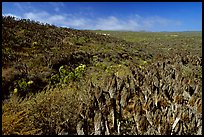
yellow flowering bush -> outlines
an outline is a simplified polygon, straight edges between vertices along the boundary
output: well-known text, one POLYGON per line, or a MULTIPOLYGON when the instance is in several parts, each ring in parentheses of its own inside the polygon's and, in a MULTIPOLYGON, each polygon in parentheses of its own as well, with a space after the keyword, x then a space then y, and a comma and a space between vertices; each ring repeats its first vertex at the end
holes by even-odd
POLYGON ((81 78, 84 73, 86 69, 86 65, 82 64, 81 64, 72 71, 70 71, 66 70, 67 66, 64 66, 64 65, 59 68, 59 74, 56 74, 51 77, 51 83, 55 85, 62 86, 60 85, 65 84, 69 82, 69 80, 76 80, 80 78, 81 78))
POLYGON ((24 91, 24 93, 28 91, 29 91, 29 90, 31 86, 34 82, 31 80, 27 82, 25 81, 27 80, 21 79, 17 81, 17 84, 15 88, 14 89, 13 93, 15 94, 19 93, 23 93, 24 91))

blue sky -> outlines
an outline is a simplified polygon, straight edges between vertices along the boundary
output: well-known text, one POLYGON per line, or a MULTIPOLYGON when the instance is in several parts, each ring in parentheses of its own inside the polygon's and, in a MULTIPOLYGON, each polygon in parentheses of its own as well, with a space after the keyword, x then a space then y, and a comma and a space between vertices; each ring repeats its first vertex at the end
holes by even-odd
POLYGON ((148 31, 202 31, 202 2, 2 2, 2 14, 14 16, 18 18, 28 18, 32 20, 36 20, 42 22, 57 25, 55 26, 69 27, 77 29, 89 29, 93 30, 97 29, 106 30, 118 30, 139 31, 143 30, 148 31))

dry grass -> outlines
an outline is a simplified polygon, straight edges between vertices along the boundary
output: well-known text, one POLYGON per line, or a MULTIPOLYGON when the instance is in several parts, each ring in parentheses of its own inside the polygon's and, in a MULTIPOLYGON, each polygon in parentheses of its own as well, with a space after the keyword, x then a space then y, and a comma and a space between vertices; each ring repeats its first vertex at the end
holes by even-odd
POLYGON ((80 102, 78 99, 78 94, 76 90, 74 91, 67 88, 62 90, 55 89, 44 91, 34 96, 21 100, 15 95, 12 95, 9 100, 5 100, 3 104, 2 115, 2 121, 3 125, 2 131, 4 135, 15 134, 20 134, 24 135, 29 134, 29 135, 40 134, 57 134, 61 132, 64 128, 68 129, 70 134, 75 133, 75 127, 72 125, 76 125, 77 119, 77 109, 80 102), (72 123, 68 122, 67 124, 65 121, 72 121, 72 123))

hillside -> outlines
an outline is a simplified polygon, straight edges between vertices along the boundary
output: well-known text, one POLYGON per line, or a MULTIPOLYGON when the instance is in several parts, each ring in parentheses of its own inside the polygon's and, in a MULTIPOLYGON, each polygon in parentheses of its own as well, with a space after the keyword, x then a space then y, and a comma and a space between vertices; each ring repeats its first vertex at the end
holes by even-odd
MULTIPOLYGON (((44 26, 38 23, 32 21, 26 20, 15 20, 11 17, 3 18, 2 16, 3 24, 2 22, 3 36, 2 49, 3 79, 6 89, 4 90, 7 94, 7 88, 13 88, 12 85, 13 82, 22 78, 26 79, 27 81, 32 80, 36 85, 37 90, 42 88, 49 83, 46 78, 48 78, 57 73, 59 68, 63 65, 68 65, 73 69, 81 64, 85 64, 91 67, 91 62, 93 62, 93 57, 97 57, 101 60, 106 60, 107 63, 109 63, 108 61, 113 59, 112 63, 125 61, 125 59, 121 56, 126 53, 132 54, 139 57, 146 58, 144 51, 140 51, 140 53, 136 50, 132 51, 127 48, 134 44, 116 38, 98 35, 94 33, 87 31, 81 31, 72 29, 62 28, 58 28, 54 26, 47 24, 44 26)), ((137 47, 133 48, 137 49, 137 47)))
POLYGON ((178 135, 198 134, 202 133, 202 37, 201 33, 197 32, 177 32, 173 33, 165 32, 158 33, 148 32, 131 32, 77 30, 69 28, 62 28, 25 19, 17 20, 12 17, 2 17, 2 97, 2 130, 3 134, 38 134, 42 135, 69 134, 100 134, 141 135, 148 134, 152 135, 159 134, 180 134, 178 135))

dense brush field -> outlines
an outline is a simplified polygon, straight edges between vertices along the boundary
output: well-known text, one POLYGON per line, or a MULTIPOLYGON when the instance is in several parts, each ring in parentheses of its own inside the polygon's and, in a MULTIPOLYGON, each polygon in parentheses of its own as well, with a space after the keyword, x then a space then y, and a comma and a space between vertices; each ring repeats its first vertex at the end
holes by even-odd
POLYGON ((69 28, 62 28, 25 19, 16 19, 12 17, 6 17, 2 16, 2 133, 5 135, 64 135, 68 134, 75 135, 183 135, 202 135, 202 41, 202 36, 201 32, 137 32, 76 30, 69 28))

